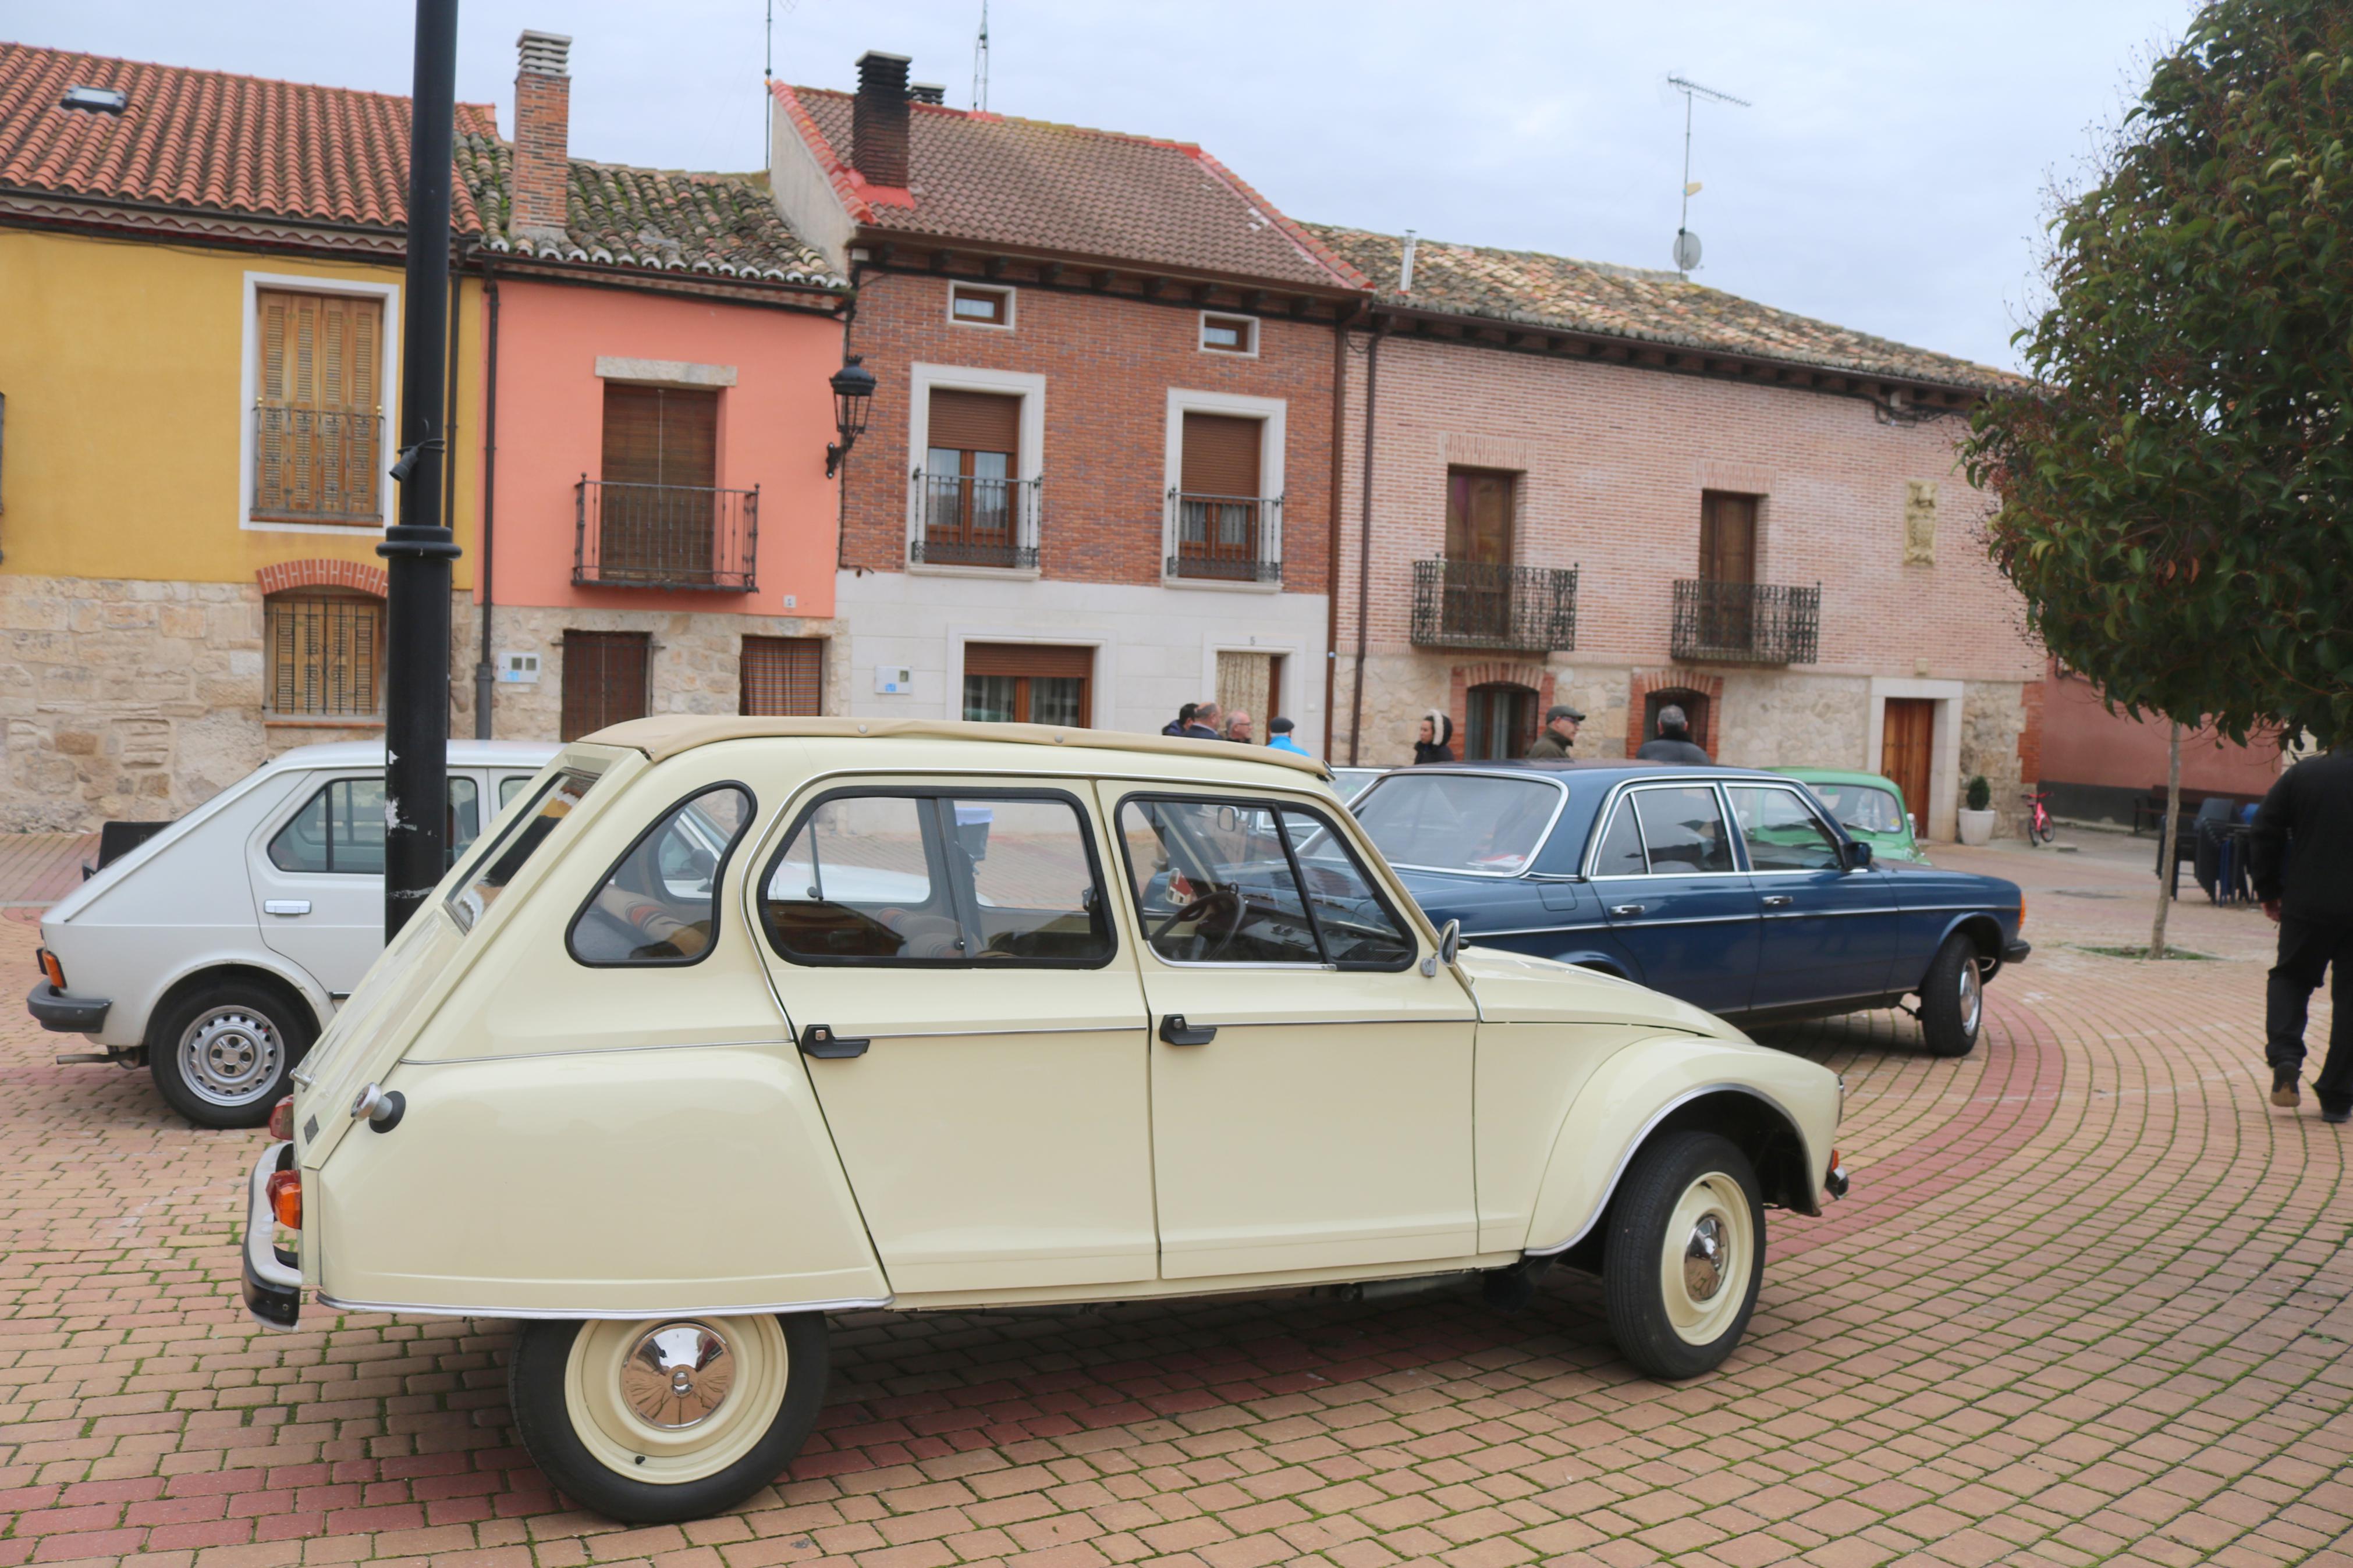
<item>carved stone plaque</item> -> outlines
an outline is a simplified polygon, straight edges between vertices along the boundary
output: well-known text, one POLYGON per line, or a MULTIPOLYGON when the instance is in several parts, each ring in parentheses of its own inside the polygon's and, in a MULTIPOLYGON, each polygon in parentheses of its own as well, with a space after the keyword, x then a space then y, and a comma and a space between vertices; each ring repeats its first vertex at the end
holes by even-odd
POLYGON ((1904 516, 1905 536, 1904 564, 1934 565, 1938 484, 1932 480, 1907 480, 1907 495, 1904 516))

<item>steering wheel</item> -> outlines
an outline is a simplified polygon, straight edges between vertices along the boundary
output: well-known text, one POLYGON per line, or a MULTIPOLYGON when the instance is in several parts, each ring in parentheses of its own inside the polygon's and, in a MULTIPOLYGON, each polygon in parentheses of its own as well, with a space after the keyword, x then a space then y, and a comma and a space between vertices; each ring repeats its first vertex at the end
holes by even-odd
POLYGON ((1196 941, 1207 941, 1208 944, 1192 962, 1214 961, 1232 942, 1241 928, 1242 901, 1237 889, 1220 886, 1166 916, 1147 936, 1155 949, 1173 926, 1191 920, 1206 925, 1212 912, 1221 908, 1229 910, 1224 930, 1213 937, 1205 937, 1199 930, 1195 932, 1196 941))

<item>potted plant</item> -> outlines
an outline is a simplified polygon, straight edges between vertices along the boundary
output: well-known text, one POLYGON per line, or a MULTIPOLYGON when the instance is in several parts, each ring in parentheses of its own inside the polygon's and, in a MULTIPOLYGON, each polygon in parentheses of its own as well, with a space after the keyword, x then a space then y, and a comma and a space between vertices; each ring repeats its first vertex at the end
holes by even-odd
POLYGON ((1991 807, 1991 786, 1984 774, 1971 776, 1965 787, 1965 805, 1957 814, 1959 840, 1964 846, 1981 847, 1990 842, 1995 824, 1995 814, 1991 807))

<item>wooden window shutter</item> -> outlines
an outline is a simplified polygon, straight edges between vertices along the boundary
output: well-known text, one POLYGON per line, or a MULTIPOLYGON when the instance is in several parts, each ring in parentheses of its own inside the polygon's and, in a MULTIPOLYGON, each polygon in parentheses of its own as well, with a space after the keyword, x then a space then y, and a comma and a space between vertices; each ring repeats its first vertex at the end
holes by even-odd
POLYGON ((1743 584, 1755 581, 1757 497, 1711 491, 1703 493, 1700 575, 1705 581, 1743 584))
POLYGON ((1261 449, 1263 433, 1263 422, 1251 418, 1189 412, 1184 414, 1182 429, 1181 489, 1187 494, 1255 498, 1261 494, 1261 449))
POLYGON ((967 643, 964 648, 965 675, 1089 679, 1092 674, 1093 651, 1092 647, 1044 645, 967 643))
POLYGON ((716 486, 716 422, 718 394, 710 390, 637 385, 610 382, 606 383, 601 479, 607 484, 659 485, 709 489, 716 486))
POLYGON ((650 634, 640 632, 592 632, 567 630, 564 638, 560 739, 569 742, 623 721, 645 716, 649 712, 650 634))
POLYGON ((380 516, 380 386, 383 301, 379 298, 258 290, 258 367, 255 514, 281 520, 374 521, 380 516))
POLYGON ((1446 559, 1457 562, 1508 566, 1513 561, 1513 514, 1516 475, 1506 472, 1449 468, 1446 559))
POLYGON ((743 640, 740 666, 741 694, 738 711, 746 715, 780 716, 815 716, 820 713, 824 639, 746 636, 743 640))
POLYGON ((931 448, 1018 454, 1021 401, 1018 396, 934 388, 931 393, 927 442, 931 448))

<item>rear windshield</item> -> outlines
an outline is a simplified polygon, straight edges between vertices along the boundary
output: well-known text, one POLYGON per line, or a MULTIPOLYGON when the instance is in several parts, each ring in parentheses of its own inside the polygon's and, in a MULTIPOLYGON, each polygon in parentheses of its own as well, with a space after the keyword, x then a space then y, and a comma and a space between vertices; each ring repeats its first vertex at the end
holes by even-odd
POLYGON ((576 761, 553 775, 509 822, 488 850, 475 863, 461 886, 447 900, 447 906, 461 930, 469 931, 501 894, 549 835, 583 802, 603 773, 605 764, 576 761))
POLYGON ((1549 781, 1462 773, 1399 772, 1387 774, 1350 806, 1384 857, 1395 867, 1479 875, 1514 876, 1529 868, 1564 795, 1559 785, 1549 781))

